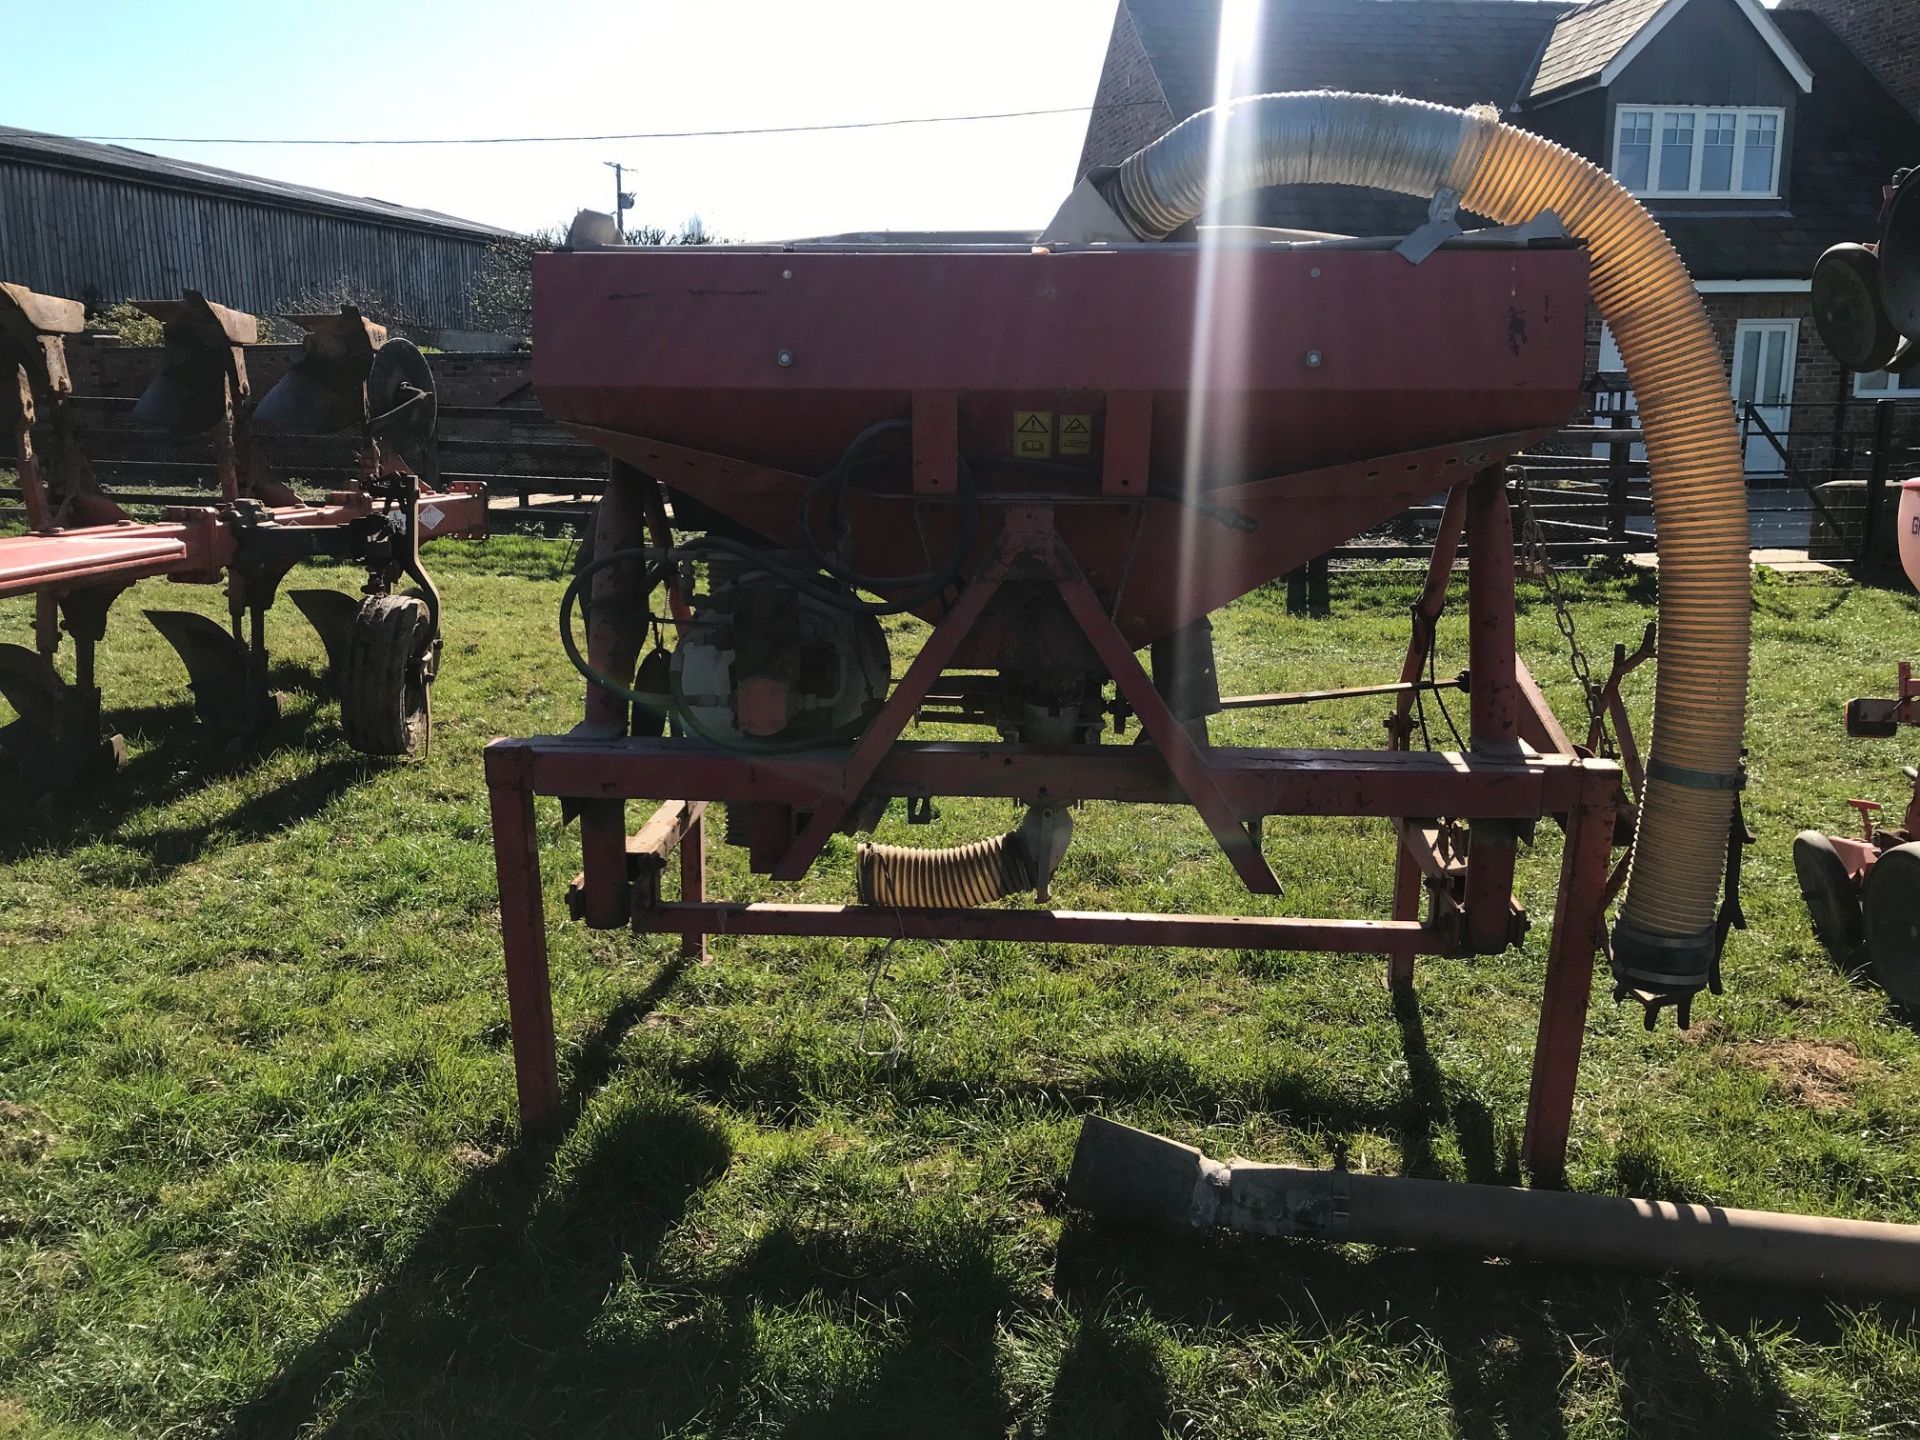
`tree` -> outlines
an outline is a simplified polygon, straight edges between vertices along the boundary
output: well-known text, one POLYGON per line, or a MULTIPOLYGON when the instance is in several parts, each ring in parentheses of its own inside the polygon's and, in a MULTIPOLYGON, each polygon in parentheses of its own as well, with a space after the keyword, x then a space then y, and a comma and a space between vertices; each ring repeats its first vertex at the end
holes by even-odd
POLYGON ((626 243, 633 245, 655 246, 668 245, 707 245, 723 242, 706 229, 700 216, 694 215, 685 220, 677 231, 669 233, 663 226, 651 225, 629 228, 626 233, 626 243))
POLYGON ((89 314, 84 327, 89 331, 117 334, 122 343, 129 346, 159 346, 163 340, 163 323, 129 301, 120 301, 89 314))
POLYGON ((551 228, 494 240, 487 247, 471 286, 470 299, 478 328, 519 338, 530 335, 532 310, 532 264, 534 255, 542 251, 564 249, 565 229, 551 228))
POLYGON ((386 328, 391 336, 433 328, 407 307, 343 275, 333 280, 306 285, 291 295, 282 296, 259 317, 261 341, 287 343, 299 340, 303 333, 298 327, 280 317, 291 315, 318 315, 337 314, 343 305, 353 305, 365 319, 386 328))

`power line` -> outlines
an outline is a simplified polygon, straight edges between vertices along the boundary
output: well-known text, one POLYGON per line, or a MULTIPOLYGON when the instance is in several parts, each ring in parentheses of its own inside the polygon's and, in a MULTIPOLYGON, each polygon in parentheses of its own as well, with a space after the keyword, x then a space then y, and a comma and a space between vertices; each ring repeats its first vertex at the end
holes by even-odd
POLYGON ((80 135, 72 138, 91 142, 185 144, 347 146, 419 146, 584 143, 712 138, 849 131, 1068 115, 1162 105, 1155 100, 996 112, 910 117, 848 122, 739 128, 573 135, 348 139, 130 135, 80 135))

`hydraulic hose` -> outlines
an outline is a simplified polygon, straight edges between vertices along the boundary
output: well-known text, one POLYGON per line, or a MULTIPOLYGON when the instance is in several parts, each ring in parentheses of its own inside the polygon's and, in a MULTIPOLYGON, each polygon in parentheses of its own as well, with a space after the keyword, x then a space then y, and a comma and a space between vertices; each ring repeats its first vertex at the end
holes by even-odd
POLYGON ((1658 223, 1610 175, 1557 144, 1500 123, 1491 107, 1463 110, 1405 99, 1331 92, 1256 95, 1195 115, 1126 160, 1098 190, 1128 230, 1145 241, 1163 238, 1225 196, 1267 186, 1316 183, 1369 186, 1425 198, 1453 191, 1463 208, 1503 224, 1522 224, 1550 211, 1591 250, 1593 300, 1615 337, 1638 398, 1651 470, 1659 565, 1660 651, 1652 739, 1627 888, 1611 946, 1614 972, 1621 984, 1659 998, 1685 998, 1709 983, 1718 959, 1715 914, 1739 785, 1749 658, 1750 590, 1743 457, 1721 354, 1689 275, 1658 223), (1215 155, 1224 157, 1224 174, 1209 173, 1215 155))

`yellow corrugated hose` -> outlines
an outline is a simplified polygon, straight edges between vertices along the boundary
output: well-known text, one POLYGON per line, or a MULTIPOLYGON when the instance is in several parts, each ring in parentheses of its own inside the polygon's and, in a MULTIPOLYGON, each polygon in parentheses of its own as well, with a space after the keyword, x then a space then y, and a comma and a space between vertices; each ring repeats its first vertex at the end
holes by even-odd
POLYGON ((1556 144, 1512 127, 1499 126, 1462 198, 1466 208, 1502 223, 1521 223, 1549 210, 1591 248, 1593 300, 1615 337, 1636 394, 1651 470, 1659 569, 1659 653, 1649 766, 1616 948, 1623 978, 1659 983, 1704 982, 1741 760, 1749 664, 1750 606, 1749 535, 1742 450, 1724 360, 1690 276, 1656 220, 1608 174, 1556 144), (1694 960, 1681 969, 1639 955, 1659 938, 1692 942, 1694 960))
POLYGON ((1135 236, 1158 240, 1227 195, 1265 186, 1308 183, 1365 185, 1426 197, 1455 190, 1463 208, 1503 224, 1523 224, 1551 211, 1591 251, 1593 300, 1613 332, 1637 396, 1651 469, 1659 564, 1659 658, 1653 733, 1631 869, 1613 945, 1614 973, 1625 982, 1657 992, 1688 994, 1704 985, 1714 960, 1715 915, 1740 771, 1749 659, 1750 589, 1743 456, 1723 360, 1691 278, 1657 221, 1605 171, 1544 138, 1501 124, 1492 109, 1462 110, 1392 97, 1310 92, 1249 97, 1193 117, 1133 156, 1096 189, 1135 236))

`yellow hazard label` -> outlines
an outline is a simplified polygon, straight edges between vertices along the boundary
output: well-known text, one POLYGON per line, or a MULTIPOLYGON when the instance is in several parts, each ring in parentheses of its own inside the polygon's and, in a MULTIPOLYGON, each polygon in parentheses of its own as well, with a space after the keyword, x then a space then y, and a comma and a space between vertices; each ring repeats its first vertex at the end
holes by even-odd
POLYGON ((1015 411, 1014 416, 1014 455, 1023 458, 1050 458, 1053 453, 1053 411, 1015 411))
POLYGON ((1086 455, 1091 453, 1092 427, 1093 417, 1089 414, 1063 413, 1059 416, 1058 435, 1058 450, 1061 455, 1086 455))

